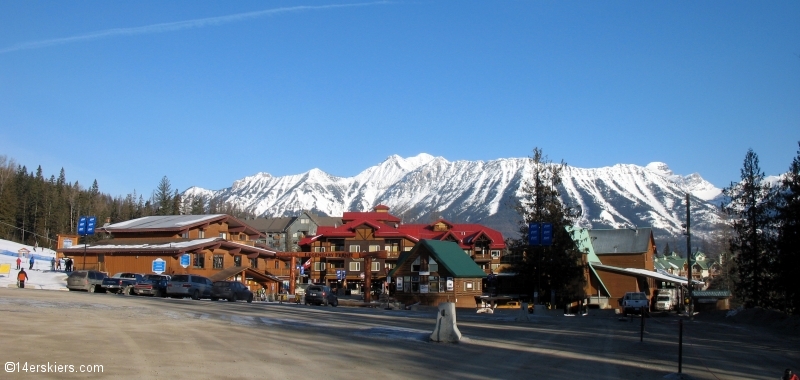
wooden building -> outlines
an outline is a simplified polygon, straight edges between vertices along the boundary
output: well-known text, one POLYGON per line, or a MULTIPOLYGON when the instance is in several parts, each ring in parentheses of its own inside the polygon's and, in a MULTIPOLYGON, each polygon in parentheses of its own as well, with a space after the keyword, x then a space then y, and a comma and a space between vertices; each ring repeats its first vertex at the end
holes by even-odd
POLYGON ((390 278, 394 280, 394 295, 398 300, 407 304, 418 303, 425 305, 437 305, 442 302, 455 302, 457 307, 475 307, 475 297, 482 294, 482 280, 487 276, 477 263, 464 253, 460 246, 454 242, 434 240, 420 240, 411 250, 403 253, 398 260, 397 265, 389 274, 390 278))
POLYGON ((93 269, 113 274, 118 272, 153 273, 153 261, 159 259, 165 262, 165 274, 197 274, 217 280, 230 279, 241 281, 255 290, 262 286, 272 293, 279 291, 278 280, 270 270, 277 262, 275 251, 256 246, 254 241, 261 237, 261 233, 234 217, 222 214, 209 215, 178 215, 145 217, 114 224, 108 224, 95 230, 103 239, 88 245, 75 245, 57 250, 59 254, 73 259, 76 269, 93 269), (188 255, 188 265, 181 265, 181 257, 188 255))
POLYGON ((579 248, 585 255, 585 269, 586 285, 585 292, 591 303, 603 308, 616 308, 620 306, 618 301, 627 292, 645 292, 650 297, 655 290, 657 278, 663 277, 656 273, 654 265, 656 253, 655 244, 651 228, 643 228, 629 229, 573 229, 571 233, 579 248), (624 269, 634 269, 643 271, 628 271, 624 269))
POLYGON ((373 286, 378 289, 383 285, 389 271, 395 268, 402 253, 410 251, 419 242, 425 239, 451 242, 459 249, 464 257, 469 259, 487 274, 492 270, 497 271, 506 248, 502 233, 479 224, 460 224, 441 219, 429 224, 403 224, 401 219, 389 213, 389 207, 379 204, 370 212, 344 212, 341 221, 341 225, 317 227, 316 235, 306 237, 299 242, 301 250, 310 254, 302 258, 305 281, 311 283, 323 283, 337 288, 341 287, 356 293, 360 292, 366 276, 371 276, 373 286), (360 252, 381 252, 380 258, 371 261, 370 268, 365 268, 365 260, 358 255, 348 255, 360 252))

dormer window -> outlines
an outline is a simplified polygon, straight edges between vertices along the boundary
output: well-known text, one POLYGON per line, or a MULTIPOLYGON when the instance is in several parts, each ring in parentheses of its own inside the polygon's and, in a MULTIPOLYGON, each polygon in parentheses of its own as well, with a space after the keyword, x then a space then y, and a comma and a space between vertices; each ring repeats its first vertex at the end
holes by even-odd
POLYGON ((227 239, 227 233, 225 232, 220 232, 219 235, 220 238, 228 240, 227 239))
POLYGON ((203 229, 199 229, 201 230, 198 230, 198 238, 205 238, 205 231, 203 229))

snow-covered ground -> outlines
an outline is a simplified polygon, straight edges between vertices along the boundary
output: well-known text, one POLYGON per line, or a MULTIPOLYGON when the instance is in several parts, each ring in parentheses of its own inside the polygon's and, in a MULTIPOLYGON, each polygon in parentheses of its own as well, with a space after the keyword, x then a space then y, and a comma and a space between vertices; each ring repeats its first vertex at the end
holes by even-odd
POLYGON ((0 287, 16 287, 16 278, 18 271, 16 268, 16 261, 19 249, 26 248, 34 257, 34 263, 33 270, 29 270, 29 257, 22 257, 21 267, 25 269, 29 279, 26 283, 26 288, 57 290, 66 290, 66 281, 67 275, 62 271, 55 272, 50 270, 51 266, 51 259, 56 255, 55 251, 49 249, 38 247, 34 252, 34 247, 0 239, 0 264, 11 264, 11 269, 9 274, 0 274, 0 287))

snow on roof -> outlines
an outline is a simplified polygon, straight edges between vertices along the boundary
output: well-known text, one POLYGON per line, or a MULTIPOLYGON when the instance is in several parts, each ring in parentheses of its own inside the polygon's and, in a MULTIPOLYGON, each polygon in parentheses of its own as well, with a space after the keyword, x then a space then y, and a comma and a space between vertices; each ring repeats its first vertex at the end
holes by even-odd
MULTIPOLYGON (((148 243, 138 244, 106 244, 90 245, 85 248, 89 250, 100 249, 106 250, 109 249, 163 249, 176 248, 180 249, 208 243, 220 239, 220 238, 216 237, 212 238, 196 239, 176 242, 153 244, 148 243)), ((68 249, 84 249, 84 245, 76 245, 68 249)))
POLYGON ((225 215, 223 214, 213 214, 209 215, 179 215, 157 216, 151 216, 139 218, 123 222, 113 224, 103 227, 110 230, 119 229, 158 229, 182 227, 188 225, 199 223, 208 220, 215 219, 225 215))

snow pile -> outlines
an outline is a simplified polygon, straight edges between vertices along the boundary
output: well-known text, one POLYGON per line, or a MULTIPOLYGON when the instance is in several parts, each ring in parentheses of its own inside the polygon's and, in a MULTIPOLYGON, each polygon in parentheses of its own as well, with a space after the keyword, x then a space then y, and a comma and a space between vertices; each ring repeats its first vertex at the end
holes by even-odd
POLYGON ((56 254, 54 250, 38 247, 34 252, 34 247, 0 239, 0 264, 10 264, 11 269, 9 274, 0 274, 0 287, 16 287, 16 278, 18 271, 16 268, 16 261, 19 256, 19 252, 23 247, 29 251, 29 256, 19 258, 22 260, 21 267, 25 269, 29 279, 26 283, 26 288, 57 290, 66 290, 66 280, 67 276, 63 271, 51 271, 51 260, 56 254), (29 269, 30 265, 29 261, 31 254, 34 259, 33 271, 29 269))

